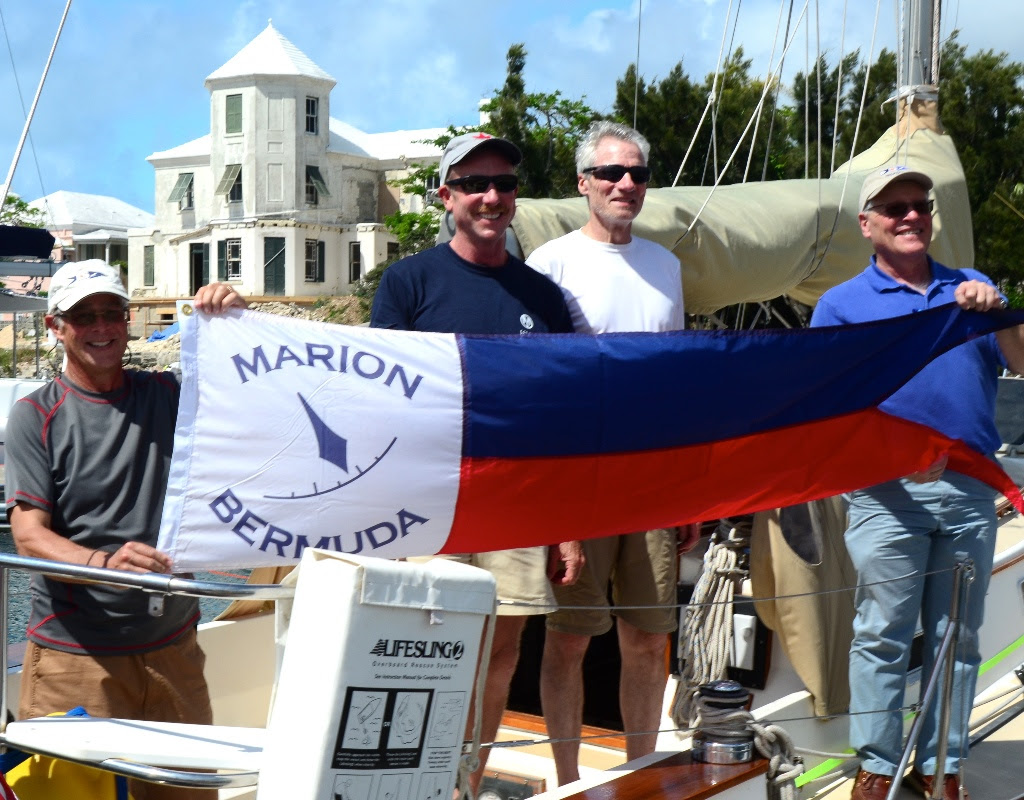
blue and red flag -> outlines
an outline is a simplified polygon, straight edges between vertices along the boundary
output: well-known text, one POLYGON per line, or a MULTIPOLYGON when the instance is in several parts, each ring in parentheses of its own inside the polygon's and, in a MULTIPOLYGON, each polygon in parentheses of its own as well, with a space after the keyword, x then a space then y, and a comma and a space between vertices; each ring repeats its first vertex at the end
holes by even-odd
POLYGON ((992 459, 926 426, 880 411, 878 406, 934 357, 967 340, 1024 321, 1022 312, 965 313, 951 306, 906 317, 844 327, 752 332, 698 331, 598 335, 473 336, 398 332, 329 325, 247 312, 184 316, 182 402, 160 544, 182 569, 291 563, 309 546, 388 557, 499 549, 558 542, 724 517, 825 497, 913 473, 947 454, 950 468, 978 477, 1024 507, 1016 487, 992 459))

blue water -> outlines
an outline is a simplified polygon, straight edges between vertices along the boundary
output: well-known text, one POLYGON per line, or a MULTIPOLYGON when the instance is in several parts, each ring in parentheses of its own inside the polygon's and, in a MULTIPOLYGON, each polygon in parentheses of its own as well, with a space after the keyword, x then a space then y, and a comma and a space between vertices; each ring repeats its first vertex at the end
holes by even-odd
MULTIPOLYGON (((29 592, 29 576, 27 572, 19 570, 10 570, 9 578, 8 644, 24 641, 30 603, 29 592)), ((231 601, 211 598, 200 598, 201 622, 209 621, 222 611, 231 601)), ((196 573, 196 579, 221 582, 244 582, 245 575, 231 576, 221 574, 202 573, 196 573)), ((0 553, 15 553, 11 534, 5 531, 0 533, 0 553)))

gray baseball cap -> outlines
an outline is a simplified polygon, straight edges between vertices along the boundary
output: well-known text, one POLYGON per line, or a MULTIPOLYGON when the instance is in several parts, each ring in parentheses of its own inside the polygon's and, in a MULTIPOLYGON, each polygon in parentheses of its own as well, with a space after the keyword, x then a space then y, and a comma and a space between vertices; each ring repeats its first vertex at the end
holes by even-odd
POLYGON ((909 181, 917 183, 927 191, 932 190, 933 182, 929 176, 922 172, 914 170, 905 165, 893 165, 873 172, 867 176, 862 186, 859 201, 859 211, 864 211, 867 205, 890 184, 897 181, 909 181))
POLYGON ((484 132, 477 131, 463 134, 452 138, 447 145, 442 156, 439 169, 440 184, 446 184, 450 168, 461 161, 477 149, 485 146, 496 150, 514 166, 522 162, 523 157, 521 152, 516 145, 509 141, 484 132))

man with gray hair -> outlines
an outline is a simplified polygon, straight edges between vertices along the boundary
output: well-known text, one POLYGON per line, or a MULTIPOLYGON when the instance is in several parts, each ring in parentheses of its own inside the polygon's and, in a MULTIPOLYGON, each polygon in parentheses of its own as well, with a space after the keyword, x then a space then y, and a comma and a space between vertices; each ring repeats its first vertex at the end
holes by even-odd
MULTIPOLYGON (((584 567, 576 585, 554 587, 561 608, 549 615, 541 673, 541 698, 560 785, 578 779, 578 739, 582 726, 583 692, 582 665, 591 637, 609 631, 614 613, 621 658, 620 701, 629 760, 654 751, 665 689, 667 635, 676 629, 677 529, 662 529, 583 541, 584 567), (610 585, 614 607, 607 605, 610 585)), ((540 246, 528 257, 527 263, 562 287, 577 333, 669 331, 685 328, 680 262, 675 255, 657 243, 632 236, 632 225, 642 208, 651 171, 647 164, 650 145, 640 133, 625 125, 607 121, 594 122, 575 151, 579 192, 587 198, 590 218, 582 228, 540 246)))

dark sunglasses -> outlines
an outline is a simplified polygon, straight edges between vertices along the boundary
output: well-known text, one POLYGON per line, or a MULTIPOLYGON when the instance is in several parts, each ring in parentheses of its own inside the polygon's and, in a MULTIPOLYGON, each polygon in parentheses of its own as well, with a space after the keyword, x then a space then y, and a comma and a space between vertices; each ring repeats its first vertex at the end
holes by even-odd
POLYGON ((646 184, 651 178, 652 170, 646 166, 634 166, 628 167, 616 164, 589 167, 582 170, 583 174, 590 174, 599 179, 617 183, 628 173, 635 184, 646 184))
POLYGON ((867 206, 866 211, 877 211, 887 217, 895 219, 905 217, 911 208, 920 216, 929 215, 933 212, 934 204, 934 200, 929 199, 925 201, 910 202, 899 201, 867 206))
POLYGON ((445 185, 455 188, 460 188, 468 194, 485 193, 492 184, 499 193, 511 192, 517 189, 519 184, 519 178, 516 174, 491 175, 490 176, 474 175, 448 180, 445 185))
POLYGON ((126 309, 109 309, 94 311, 79 311, 61 312, 54 315, 75 326, 89 326, 94 324, 98 321, 108 324, 128 322, 130 312, 126 309))

